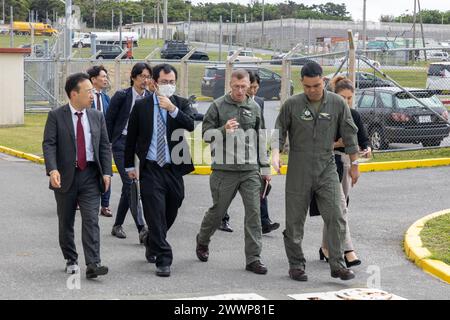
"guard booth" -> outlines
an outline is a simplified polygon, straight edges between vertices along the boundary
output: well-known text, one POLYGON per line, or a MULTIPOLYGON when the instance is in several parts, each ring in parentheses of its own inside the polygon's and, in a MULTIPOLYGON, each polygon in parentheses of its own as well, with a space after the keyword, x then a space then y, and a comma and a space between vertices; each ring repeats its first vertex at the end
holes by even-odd
POLYGON ((0 48, 0 127, 15 126, 24 124, 24 113, 25 109, 24 102, 24 54, 31 54, 31 48, 0 48))

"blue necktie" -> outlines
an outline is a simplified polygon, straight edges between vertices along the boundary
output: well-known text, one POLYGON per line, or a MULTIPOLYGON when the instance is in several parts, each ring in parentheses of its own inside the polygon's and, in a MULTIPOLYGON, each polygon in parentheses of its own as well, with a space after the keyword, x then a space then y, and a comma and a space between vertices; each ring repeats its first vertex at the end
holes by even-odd
POLYGON ((166 146, 165 137, 166 134, 165 129, 165 125, 162 118, 161 111, 162 110, 158 110, 157 123, 157 151, 156 162, 157 162, 159 166, 163 167, 164 166, 166 162, 165 155, 165 144, 166 146))

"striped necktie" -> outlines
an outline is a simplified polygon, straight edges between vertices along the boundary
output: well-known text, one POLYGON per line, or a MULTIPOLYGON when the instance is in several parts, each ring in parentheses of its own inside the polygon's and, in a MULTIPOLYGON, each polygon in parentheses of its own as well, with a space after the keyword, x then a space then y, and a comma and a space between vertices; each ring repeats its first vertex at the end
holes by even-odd
MULTIPOLYGON (((157 150, 156 161, 160 167, 163 167, 166 162, 165 156, 166 134, 166 127, 164 123, 162 116, 160 108, 158 111, 157 120, 157 150)), ((160 107, 156 106, 154 106, 158 108, 160 107)))

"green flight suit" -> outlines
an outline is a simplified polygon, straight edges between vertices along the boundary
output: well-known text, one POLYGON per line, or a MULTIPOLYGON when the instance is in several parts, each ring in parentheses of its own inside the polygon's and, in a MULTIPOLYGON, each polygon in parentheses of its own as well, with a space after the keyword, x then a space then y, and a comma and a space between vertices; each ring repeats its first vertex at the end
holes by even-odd
POLYGON ((273 136, 272 147, 281 150, 289 136, 289 161, 285 187, 286 197, 285 201, 286 211, 286 228, 283 233, 286 253, 291 268, 304 270, 306 261, 301 246, 304 233, 304 225, 312 194, 316 194, 318 207, 329 233, 329 263, 332 271, 344 268, 343 249, 342 242, 344 238, 346 223, 342 216, 341 199, 341 187, 338 177, 333 152, 333 145, 337 133, 339 132, 346 147, 344 151, 348 154, 358 153, 357 134, 357 128, 354 123, 348 106, 340 96, 325 90, 321 105, 315 110, 305 94, 300 94, 290 97, 282 106, 275 127, 277 135, 273 136))
POLYGON ((238 103, 232 100, 229 93, 212 103, 204 117, 202 129, 204 142, 211 143, 212 171, 210 178, 210 186, 213 204, 205 214, 203 219, 198 237, 198 242, 203 245, 208 245, 212 236, 219 226, 231 202, 239 191, 243 200, 245 212, 245 247, 246 263, 249 264, 259 259, 262 247, 262 235, 260 210, 261 174, 270 175, 270 165, 267 155, 267 149, 264 128, 264 121, 259 107, 252 99, 248 98, 242 103, 238 103), (227 133, 225 129, 226 122, 235 117, 240 128, 233 133, 227 133))

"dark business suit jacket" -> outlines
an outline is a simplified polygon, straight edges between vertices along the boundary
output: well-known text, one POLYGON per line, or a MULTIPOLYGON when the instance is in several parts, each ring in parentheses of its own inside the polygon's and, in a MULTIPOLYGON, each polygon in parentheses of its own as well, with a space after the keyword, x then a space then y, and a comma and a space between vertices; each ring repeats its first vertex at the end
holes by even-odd
MULTIPOLYGON (((61 188, 53 190, 64 193, 68 191, 73 181, 76 169, 76 146, 75 131, 70 108, 68 104, 49 112, 45 127, 43 143, 43 150, 47 176, 53 170, 57 169, 61 176, 61 188)), ((109 141, 104 118, 101 112, 90 108, 84 109, 87 115, 91 132, 92 143, 94 151, 94 161, 97 165, 99 173, 99 185, 101 192, 105 191, 103 175, 112 175, 112 159, 109 141)))
MULTIPOLYGON (((140 172, 142 172, 149 149, 153 133, 154 110, 153 93, 143 99, 136 102, 130 117, 128 125, 128 131, 125 152, 125 168, 134 167, 134 154, 136 153, 140 161, 140 172)), ((187 154, 180 153, 180 157, 187 160, 180 164, 174 163, 172 158, 175 173, 182 176, 193 171, 194 169, 188 145, 182 134, 177 141, 172 141, 171 137, 173 132, 178 129, 183 129, 192 132, 194 129, 194 112, 187 99, 177 96, 172 96, 170 99, 174 105, 179 109, 176 119, 167 114, 167 136, 169 148, 169 153, 172 154, 172 150, 177 144, 181 143, 183 147, 182 150, 186 150, 187 154)))
POLYGON ((264 99, 260 97, 256 96, 255 95, 254 99, 256 103, 260 106, 261 110, 261 114, 264 115, 264 99))
MULTIPOLYGON (((129 118, 133 100, 132 86, 128 88, 116 92, 111 99, 108 110, 105 117, 109 138, 112 144, 113 144, 120 138, 129 118)), ((151 94, 147 89, 145 95, 147 96, 151 94)))

